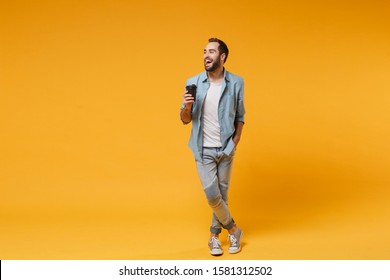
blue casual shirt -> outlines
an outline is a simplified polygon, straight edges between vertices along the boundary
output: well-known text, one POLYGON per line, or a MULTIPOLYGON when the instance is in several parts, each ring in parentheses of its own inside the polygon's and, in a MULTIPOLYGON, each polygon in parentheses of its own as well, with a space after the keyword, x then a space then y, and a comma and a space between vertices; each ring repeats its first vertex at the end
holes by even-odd
MULTIPOLYGON (((222 146, 222 152, 227 155, 229 155, 233 152, 235 145, 232 138, 235 131, 235 123, 240 122, 244 123, 244 116, 245 112, 244 101, 244 82, 242 78, 225 70, 222 85, 222 90, 218 110, 218 117, 220 128, 220 134, 222 146)), ((195 84, 197 87, 196 98, 191 110, 192 120, 192 129, 189 141, 189 145, 197 161, 201 161, 202 157, 203 143, 203 107, 206 95, 210 85, 207 73, 203 72, 186 80, 186 85, 195 84)), ((183 102, 182 109, 185 107, 183 102)))

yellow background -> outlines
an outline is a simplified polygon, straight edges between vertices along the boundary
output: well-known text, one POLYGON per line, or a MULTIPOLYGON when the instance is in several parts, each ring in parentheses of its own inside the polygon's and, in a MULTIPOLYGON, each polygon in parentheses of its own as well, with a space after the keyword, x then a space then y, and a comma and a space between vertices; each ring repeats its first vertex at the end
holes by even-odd
POLYGON ((206 245, 211 214, 201 189, 192 155, 187 145, 190 129, 179 122, 179 110, 185 79, 203 70, 203 49, 209 37, 219 37, 227 43, 231 51, 226 68, 244 77, 246 84, 246 123, 234 164, 230 204, 235 218, 245 232, 242 253, 232 256, 227 253, 219 259, 389 259, 390 255, 390 189, 390 111, 390 25, 388 1, 251 1, 247 0, 187 1, 51 1, 1 1, 0 9, 0 259, 210 259, 206 245))

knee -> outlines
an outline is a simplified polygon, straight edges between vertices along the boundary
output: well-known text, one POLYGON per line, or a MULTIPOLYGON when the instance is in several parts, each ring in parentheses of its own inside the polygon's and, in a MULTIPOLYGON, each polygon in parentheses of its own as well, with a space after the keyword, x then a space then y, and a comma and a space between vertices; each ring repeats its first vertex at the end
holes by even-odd
POLYGON ((217 195, 209 196, 207 197, 208 201, 208 204, 211 206, 209 207, 215 208, 220 206, 223 201, 221 194, 219 194, 217 195))

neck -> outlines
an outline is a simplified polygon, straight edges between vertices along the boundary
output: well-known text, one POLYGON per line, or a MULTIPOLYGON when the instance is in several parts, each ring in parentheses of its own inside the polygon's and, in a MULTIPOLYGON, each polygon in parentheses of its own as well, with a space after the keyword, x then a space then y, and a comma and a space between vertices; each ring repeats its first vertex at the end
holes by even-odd
POLYGON ((219 82, 223 80, 224 76, 224 68, 222 67, 220 67, 215 70, 211 72, 207 72, 208 76, 210 82, 219 82))

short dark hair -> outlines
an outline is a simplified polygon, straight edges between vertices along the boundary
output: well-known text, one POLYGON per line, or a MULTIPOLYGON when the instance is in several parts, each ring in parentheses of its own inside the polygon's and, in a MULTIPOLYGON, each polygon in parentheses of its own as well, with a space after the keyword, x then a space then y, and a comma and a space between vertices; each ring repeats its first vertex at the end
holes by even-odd
POLYGON ((229 51, 229 50, 226 44, 226 43, 221 40, 217 38, 211 38, 207 41, 210 43, 211 42, 215 42, 219 43, 219 45, 218 49, 220 53, 225 53, 226 57, 225 55, 225 61, 224 61, 225 63, 228 57, 229 51))

